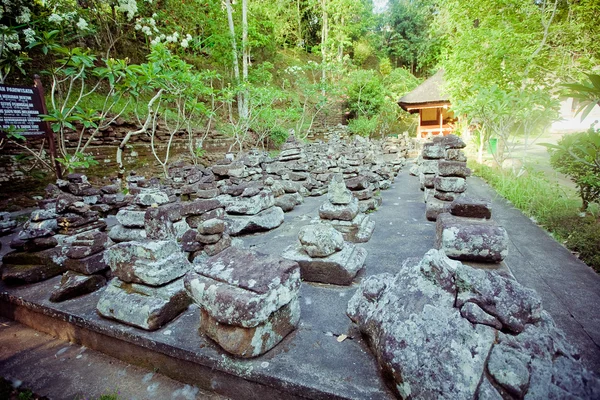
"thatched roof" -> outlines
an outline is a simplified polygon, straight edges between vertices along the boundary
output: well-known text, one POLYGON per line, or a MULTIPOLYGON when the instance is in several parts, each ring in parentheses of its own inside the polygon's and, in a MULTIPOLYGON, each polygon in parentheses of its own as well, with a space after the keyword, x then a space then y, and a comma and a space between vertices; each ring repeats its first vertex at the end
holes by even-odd
POLYGON ((410 92, 398 100, 399 106, 406 110, 409 108, 415 108, 415 106, 424 105, 432 103, 450 103, 447 95, 442 94, 442 88, 444 81, 444 70, 440 69, 436 73, 410 92))

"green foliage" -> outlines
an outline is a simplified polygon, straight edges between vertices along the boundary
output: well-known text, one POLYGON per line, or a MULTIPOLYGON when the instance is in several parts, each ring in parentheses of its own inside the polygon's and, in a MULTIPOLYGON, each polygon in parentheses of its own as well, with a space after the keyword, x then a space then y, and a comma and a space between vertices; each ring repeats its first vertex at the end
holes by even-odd
POLYGON ((375 133, 377 129, 378 122, 376 118, 369 118, 365 116, 360 116, 360 117, 350 120, 348 126, 349 131, 353 134, 365 137, 369 137, 375 133))
POLYGON ((531 171, 518 177, 512 173, 496 168, 491 168, 481 164, 469 162, 469 166, 475 175, 479 176, 485 180, 501 195, 547 230, 559 241, 563 243, 571 250, 578 253, 581 260, 600 273, 600 244, 597 239, 600 235, 600 224, 596 216, 592 215, 581 216, 579 211, 580 201, 558 184, 549 182, 542 173, 535 173, 531 171))
POLYGON ((570 90, 569 95, 574 98, 580 100, 580 106, 577 112, 582 114, 581 116, 581 120, 585 119, 596 105, 600 105, 600 75, 596 74, 587 74, 589 82, 565 84, 564 86, 570 90))
POLYGON ((380 60, 379 67, 379 72, 380 72, 382 76, 387 77, 391 73, 393 69, 389 58, 385 57, 380 60))
POLYGON ((348 76, 347 97, 348 109, 353 112, 358 116, 373 117, 378 113, 385 100, 385 93, 383 85, 379 76, 375 71, 369 70, 359 70, 351 72, 348 76))
POLYGON ((573 210, 560 214, 552 215, 547 221, 546 226, 551 227, 556 237, 560 240, 583 261, 598 272, 600 272, 600 242, 598 239, 600 236, 600 224, 598 221, 597 215, 587 214, 583 216, 573 210))
POLYGON ((288 131, 280 127, 274 127, 269 133, 269 138, 275 148, 278 148, 288 139, 289 135, 288 131))
POLYGON ((435 64, 440 51, 437 35, 431 34, 430 24, 434 17, 434 10, 433 1, 390 0, 386 11, 382 16, 379 28, 381 31, 382 49, 388 56, 394 60, 395 65, 404 67, 415 73, 424 73, 435 64))
POLYGON ((90 167, 100 164, 94 159, 93 155, 85 154, 78 152, 72 155, 67 154, 63 157, 58 157, 55 159, 67 169, 69 173, 79 169, 86 169, 90 167))
POLYGON ((568 176, 578 187, 580 196, 582 200, 582 210, 587 210, 589 204, 595 202, 600 202, 600 130, 592 126, 587 132, 570 134, 562 137, 556 145, 545 144, 551 155, 550 161, 552 166, 558 171, 568 176))
POLYGON ((361 38, 361 39, 353 43, 353 59, 356 65, 361 66, 367 61, 367 59, 373 55, 374 51, 373 47, 369 41, 365 38, 361 38))

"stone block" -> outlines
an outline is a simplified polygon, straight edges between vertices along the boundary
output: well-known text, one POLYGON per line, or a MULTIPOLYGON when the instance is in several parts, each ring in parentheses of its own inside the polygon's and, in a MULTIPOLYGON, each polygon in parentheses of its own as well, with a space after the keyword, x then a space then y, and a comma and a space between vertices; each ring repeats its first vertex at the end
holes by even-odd
POLYGON ((65 268, 63 265, 65 257, 61 255, 59 247, 49 249, 33 253, 15 251, 5 254, 2 260, 2 280, 10 284, 14 284, 33 283, 48 279, 64 272, 65 268))
POLYGON ((255 215, 266 209, 274 206, 275 202, 273 195, 271 191, 264 190, 252 197, 239 197, 233 198, 226 204, 225 209, 228 214, 255 215))
POLYGON ((426 219, 430 221, 436 221, 438 217, 441 213, 445 213, 449 212, 450 208, 451 202, 441 200, 433 196, 433 194, 428 194, 426 202, 426 219))
POLYGON ((104 255, 102 251, 84 258, 75 259, 67 258, 64 262, 64 267, 69 270, 89 275, 108 269, 108 266, 104 260, 104 255))
POLYGON ((204 246, 203 251, 209 256, 214 256, 218 254, 232 245, 232 240, 229 235, 225 234, 220 239, 220 240, 213 244, 208 244, 204 246))
POLYGON ((298 325, 299 318, 298 291, 301 283, 298 263, 278 257, 254 252, 233 247, 229 247, 217 255, 196 266, 195 271, 187 274, 185 278, 185 287, 190 296, 200 308, 202 313, 200 329, 227 351, 239 357, 255 357, 271 349, 298 325))
POLYGON ((218 234, 222 234, 225 230, 225 224, 223 219, 218 218, 214 218, 205 221, 200 225, 198 227, 198 233, 207 235, 218 234))
POLYGON ((280 207, 284 212, 288 212, 294 209, 297 204, 298 204, 297 198, 295 195, 298 193, 288 193, 290 194, 285 194, 275 198, 275 206, 280 207))
POLYGON ((508 255, 508 236, 506 230, 491 220, 487 220, 457 217, 447 213, 443 213, 438 216, 436 224, 436 238, 435 247, 442 250, 451 258, 468 261, 491 262, 500 262, 508 255))
POLYGON ((420 172, 424 174, 434 174, 434 175, 438 173, 438 165, 441 160, 433 160, 423 159, 420 168, 420 172))
POLYGON ((433 181, 435 189, 439 191, 459 193, 465 192, 467 187, 465 178, 457 177, 448 177, 436 176, 433 181))
POLYGON ((276 228, 282 224, 284 220, 284 211, 279 207, 272 207, 253 215, 227 215, 225 218, 225 222, 229 233, 234 236, 251 233, 266 231, 276 228))
POLYGON ((445 192, 433 189, 432 190, 433 196, 438 199, 443 201, 450 202, 454 201, 459 195, 460 197, 460 193, 450 192, 445 192))
POLYGON ((343 235, 329 224, 318 223, 320 224, 309 225, 302 227, 299 232, 298 237, 304 251, 311 257, 327 257, 342 249, 344 242, 343 235))
POLYGON ((452 176, 466 178, 471 175, 471 170, 467 167, 466 162, 453 161, 443 160, 439 160, 438 165, 438 175, 446 177, 452 176))
POLYGON ((117 221, 122 225, 129 228, 143 228, 145 223, 145 210, 134 209, 130 208, 125 208, 119 210, 116 216, 117 221))
POLYGON ((353 244, 343 242, 341 250, 333 253, 328 256, 315 258, 309 255, 304 246, 290 246, 283 252, 282 257, 295 261, 300 265, 301 272, 301 276, 304 281, 317 282, 339 285, 351 285, 354 278, 363 267, 367 254, 365 249, 353 244))
POLYGON ((443 146, 433 143, 425 143, 423 146, 422 155, 423 159, 440 159, 445 157, 445 149, 443 146))
POLYGON ((63 274, 59 287, 52 292, 50 297, 50 301, 55 302, 60 302, 93 292, 106 285, 106 278, 100 275, 84 275, 69 271, 68 271, 63 274))
POLYGON ((471 196, 461 195, 452 202, 449 212, 454 215, 459 217, 478 218, 482 218, 491 219, 491 202, 487 200, 470 197, 471 196))
POLYGON ((164 204, 169 202, 168 195, 164 192, 154 188, 145 188, 135 197, 135 203, 142 206, 148 207, 154 205, 159 205, 164 204))
POLYGON ((108 234, 109 238, 115 242, 136 241, 146 240, 146 233, 145 229, 128 228, 121 225, 115 225, 110 229, 108 234))
POLYGON ((434 188, 434 180, 436 176, 435 174, 429 174, 421 173, 419 176, 420 183, 421 187, 422 190, 426 188, 434 188))
POLYGON ((466 147, 466 143, 458 136, 451 134, 450 135, 434 137, 432 141, 434 143, 442 146, 447 149, 461 149, 466 147))
POLYGON ((183 279, 179 279, 160 287, 151 287, 139 284, 123 282, 117 278, 113 278, 102 294, 97 305, 97 311, 101 316, 115 320, 150 331, 158 329, 173 319, 188 307, 191 302, 183 286, 183 279))
POLYGON ((191 269, 191 265, 182 251, 176 241, 163 241, 129 242, 119 243, 106 250, 104 254, 104 259, 111 269, 114 275, 123 281, 156 286, 170 282, 182 276, 191 269))
POLYGON ((446 160, 456 161, 461 162, 466 162, 467 160, 463 150, 457 149, 447 149, 446 152, 446 157, 445 155, 446 160))
POLYGON ((375 221, 373 221, 366 214, 358 213, 353 220, 349 221, 339 220, 329 220, 328 222, 337 230, 342 233, 344 240, 354 243, 363 243, 369 241, 374 231, 375 225, 375 221))
POLYGON ((350 221, 355 218, 359 211, 358 200, 350 194, 351 200, 348 204, 343 204, 337 205, 332 203, 328 201, 322 204, 319 209, 319 215, 321 219, 334 220, 339 220, 350 221))
POLYGON ((357 176, 359 177, 352 178, 345 181, 346 187, 350 190, 355 191, 367 189, 370 187, 368 179, 364 176, 357 176))
POLYGON ((378 209, 381 205, 382 203, 382 197, 380 196, 376 196, 371 198, 359 201, 359 210, 361 213, 365 213, 369 211, 374 211, 378 209))

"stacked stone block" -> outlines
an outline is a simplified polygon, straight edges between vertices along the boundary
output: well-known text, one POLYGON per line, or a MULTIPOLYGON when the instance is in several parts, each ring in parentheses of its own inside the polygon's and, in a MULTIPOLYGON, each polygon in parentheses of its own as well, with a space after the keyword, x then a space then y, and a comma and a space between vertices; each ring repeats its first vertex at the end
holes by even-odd
POLYGON ((466 178, 472 173, 466 165, 466 158, 462 149, 466 144, 454 134, 442 137, 437 137, 431 142, 425 144, 422 151, 419 177, 426 201, 426 218, 431 221, 435 221, 440 213, 449 211, 450 203, 459 195, 467 190, 466 178))
POLYGON ((355 243, 362 242, 367 242, 371 237, 374 230, 375 224, 367 215, 359 211, 359 202, 347 188, 341 174, 336 174, 331 181, 328 188, 327 201, 320 206, 319 211, 319 217, 329 223, 336 229, 342 233, 344 240, 355 243))
POLYGON ((271 230, 281 225, 284 219, 284 211, 279 207, 275 206, 275 199, 272 191, 264 187, 264 183, 254 182, 251 184, 243 184, 221 189, 225 192, 217 198, 225 207, 226 214, 225 218, 229 233, 234 236, 249 233, 271 230))
POLYGON ((9 234, 13 232, 14 228, 16 228, 17 224, 17 222, 13 219, 11 217, 10 213, 6 212, 0 212, 0 236, 4 236, 9 234))
POLYGON ((182 249, 189 253, 189 259, 195 263, 200 262, 210 256, 214 256, 225 249, 231 246, 232 240, 230 236, 226 231, 226 225, 224 219, 225 213, 220 203, 214 199, 201 199, 189 204, 184 204, 182 209, 187 222, 191 229, 185 232, 181 240, 182 249))
POLYGON ((259 356, 272 348, 297 327, 300 317, 298 294, 301 282, 298 263, 278 257, 230 247, 217 255, 196 266, 194 271, 187 274, 185 278, 185 286, 189 295, 200 308, 200 332, 212 339, 225 351, 239 357, 246 358, 259 356))
POLYGON ((105 252, 105 260, 111 269, 114 277, 106 288, 97 304, 97 312, 104 317, 114 319, 127 324, 148 330, 156 330, 177 316, 189 306, 190 300, 184 289, 182 277, 193 267, 175 240, 149 240, 142 242, 125 242, 114 245, 105 252))
POLYGON ((56 230, 58 230, 56 208, 56 201, 48 201, 41 204, 43 208, 33 211, 28 221, 23 225, 23 229, 18 233, 17 237, 11 240, 10 246, 13 250, 5 255, 2 260, 2 280, 12 284, 35 283, 52 277, 64 272, 62 251, 58 245, 64 240, 64 235, 56 235, 56 230))
POLYGON ((93 292, 106 284, 106 277, 104 276, 108 268, 108 266, 104 260, 104 250, 112 245, 113 243, 105 232, 93 230, 79 234, 71 240, 69 240, 69 246, 65 248, 65 254, 64 267, 68 270, 63 275, 58 288, 53 291, 50 297, 50 301, 58 302, 70 299, 85 294, 93 292))
POLYGON ((367 254, 366 250, 356 245, 344 241, 343 235, 329 224, 319 223, 319 224, 304 226, 298 234, 299 244, 289 246, 281 256, 294 261, 300 265, 302 280, 307 281, 341 285, 351 285, 358 272, 363 269, 364 264, 367 254))
POLYGON ((373 174, 362 174, 356 177, 348 179, 345 182, 346 186, 352 193, 354 197, 358 200, 360 212, 365 212, 377 209, 382 203, 382 197, 377 193, 378 181, 369 179, 373 174))

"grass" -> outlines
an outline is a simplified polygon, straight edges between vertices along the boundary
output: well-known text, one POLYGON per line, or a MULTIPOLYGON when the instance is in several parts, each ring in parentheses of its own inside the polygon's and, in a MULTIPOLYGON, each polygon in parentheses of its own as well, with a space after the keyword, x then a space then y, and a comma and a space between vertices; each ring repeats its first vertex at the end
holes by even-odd
POLYGON ((542 173, 529 171, 525 174, 518 177, 509 171, 504 171, 498 168, 493 168, 470 161, 469 165, 474 174, 488 182, 496 191, 538 224, 552 234, 555 239, 563 244, 584 262, 600 273, 600 222, 599 218, 600 212, 597 204, 591 206, 587 213, 581 213, 581 201, 572 190, 563 187, 557 183, 552 183, 545 178, 542 173))

